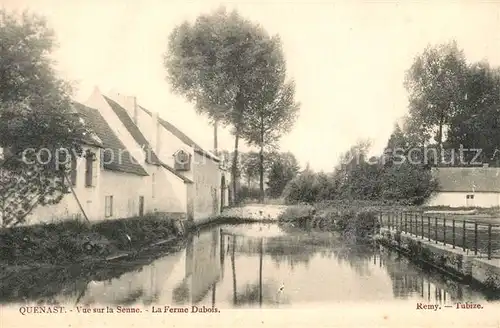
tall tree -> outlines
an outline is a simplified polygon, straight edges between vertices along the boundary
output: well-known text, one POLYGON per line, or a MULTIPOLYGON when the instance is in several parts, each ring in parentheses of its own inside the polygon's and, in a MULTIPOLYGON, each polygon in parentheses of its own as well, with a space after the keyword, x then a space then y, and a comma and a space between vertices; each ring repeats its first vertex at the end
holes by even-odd
POLYGON ((167 77, 173 87, 173 91, 185 96, 188 100, 194 103, 198 112, 206 114, 214 123, 231 126, 235 138, 232 171, 233 191, 237 188, 236 181, 239 141, 245 123, 244 119, 246 111, 253 109, 252 105, 258 98, 263 89, 265 81, 273 79, 274 70, 268 67, 269 60, 275 53, 276 41, 261 26, 241 17, 235 10, 229 13, 222 7, 217 11, 199 16, 194 23, 185 22, 174 29, 170 36, 167 50, 164 57, 164 63, 167 73, 167 77))
MULTIPOLYGON (((491 67, 488 63, 484 62, 474 63, 469 66, 466 77, 464 106, 460 107, 451 120, 448 138, 450 148, 458 149, 461 146, 466 149, 482 149, 480 156, 476 161, 487 162, 491 161, 493 157, 499 158, 495 152, 500 141, 500 68, 491 67)), ((468 163, 475 157, 475 151, 464 153, 464 161, 468 163)))
POLYGON ((260 201, 264 202, 264 154, 268 147, 271 147, 277 143, 283 134, 290 131, 296 119, 299 107, 299 104, 294 101, 295 87, 294 82, 285 82, 285 74, 286 70, 284 58, 279 41, 280 40, 276 40, 275 52, 274 56, 270 56, 270 60, 269 67, 273 67, 274 71, 273 79, 265 81, 264 86, 259 98, 254 103, 254 107, 252 111, 248 111, 245 120, 246 124, 244 129, 243 134, 250 144, 259 147, 260 166, 259 170, 260 190, 260 201))
POLYGON ((391 166, 395 163, 403 161, 406 157, 406 152, 408 148, 408 143, 407 138, 401 128, 400 128, 399 124, 395 124, 394 129, 389 139, 385 150, 383 156, 383 162, 384 166, 391 166))
POLYGON ((465 96, 464 87, 467 65, 463 51, 459 49, 455 41, 434 46, 428 46, 420 55, 416 57, 414 62, 407 72, 405 80, 405 86, 409 94, 409 111, 413 126, 419 128, 424 133, 430 133, 435 135, 435 139, 440 153, 442 148, 444 128, 450 123, 450 119, 463 103, 465 96))
MULTIPOLYGON (((4 155, 0 163, 0 213, 3 227, 23 223, 28 214, 37 206, 58 203, 69 189, 64 180, 64 167, 54 162, 55 153, 81 155, 81 147, 79 142, 86 132, 84 127, 72 110, 72 105, 70 97, 71 90, 69 85, 57 77, 53 67, 53 63, 49 57, 55 46, 55 36, 43 18, 26 12, 20 15, 16 15, 0 9, 0 75, 2 83, 0 85, 0 148, 4 149, 4 155)), ((58 159, 65 165, 67 160, 58 159)))

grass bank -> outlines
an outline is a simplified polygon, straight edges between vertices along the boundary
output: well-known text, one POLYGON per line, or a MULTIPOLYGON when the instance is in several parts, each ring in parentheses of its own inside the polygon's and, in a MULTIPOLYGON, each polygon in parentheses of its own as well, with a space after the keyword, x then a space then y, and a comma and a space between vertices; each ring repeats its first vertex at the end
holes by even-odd
POLYGON ((58 222, 10 228, 0 230, 0 266, 30 266, 34 265, 57 266, 69 265, 89 261, 99 261, 121 253, 137 252, 158 241, 180 237, 183 231, 179 227, 174 219, 167 218, 155 215, 146 215, 146 216, 123 219, 102 221, 90 224, 77 220, 67 220, 58 222))
POLYGON ((365 210, 384 211, 405 211, 440 212, 444 214, 448 212, 452 215, 454 214, 461 215, 477 215, 495 217, 500 217, 500 207, 485 208, 475 207, 459 207, 441 206, 409 205, 404 202, 392 201, 370 200, 343 199, 339 200, 327 200, 308 205, 314 206, 318 210, 335 208, 340 211, 351 210, 357 210, 361 209, 365 210))

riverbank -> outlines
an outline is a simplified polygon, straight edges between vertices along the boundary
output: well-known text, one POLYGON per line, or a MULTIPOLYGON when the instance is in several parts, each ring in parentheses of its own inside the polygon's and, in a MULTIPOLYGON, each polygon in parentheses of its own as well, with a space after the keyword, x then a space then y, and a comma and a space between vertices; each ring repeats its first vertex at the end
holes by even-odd
MULTIPOLYGON (((436 270, 466 284, 473 284, 482 289, 494 299, 500 299, 500 259, 491 257, 492 252, 487 253, 475 254, 472 250, 444 243, 439 240, 432 240, 429 235, 424 238, 420 235, 416 235, 382 227, 379 218, 380 212, 391 213, 391 217, 401 218, 405 210, 414 215, 424 213, 441 216, 445 223, 448 217, 450 228, 449 238, 455 240, 455 220, 460 227, 472 224, 490 224, 496 221, 493 213, 470 211, 437 210, 433 211, 420 209, 416 212, 414 207, 384 206, 367 203, 354 206, 340 202, 332 202, 310 205, 300 205, 290 206, 279 218, 280 224, 296 226, 306 229, 317 229, 329 231, 336 231, 348 236, 355 238, 374 239, 387 246, 398 251, 414 262, 427 268, 431 267, 436 270)), ((410 227, 417 221, 413 219, 408 221, 410 227)), ((481 246, 484 242, 478 242, 468 244, 481 246)), ((421 223, 418 228, 423 231, 421 223)), ((471 234, 467 231, 463 236, 471 234)), ((475 230, 471 230, 473 235, 475 230)))
POLYGON ((319 229, 325 231, 335 231, 351 237, 362 238, 368 238, 372 236, 377 227, 378 218, 377 211, 369 207, 354 207, 352 206, 340 207, 336 205, 314 204, 316 205, 296 205, 287 207, 285 211, 278 216, 278 221, 283 225, 288 225, 310 229, 319 229))
POLYGON ((5 267, 29 267, 64 266, 79 263, 93 263, 103 261, 111 261, 128 256, 180 240, 186 234, 186 230, 181 221, 159 214, 123 219, 102 221, 94 223, 88 223, 77 220, 72 220, 27 226, 9 228, 0 230, 0 266, 5 267))
MULTIPOLYGON (((99 222, 90 225, 80 221, 71 221, 0 230, 0 278, 10 276, 17 271, 34 269, 63 268, 79 265, 86 267, 122 263, 126 267, 141 258, 150 258, 162 253, 170 251, 181 245, 192 235, 221 224, 236 224, 262 222, 267 223, 276 223, 280 226, 296 229, 315 229, 342 233, 344 237, 371 240, 378 228, 377 208, 373 206, 362 206, 356 203, 359 207, 344 205, 322 203, 313 205, 267 205, 253 204, 227 209, 221 215, 191 224, 163 215, 159 215, 99 222)), ((484 284, 500 285, 500 275, 492 277, 491 260, 484 264, 478 258, 475 265, 477 272, 482 272, 484 278, 478 279, 484 284)))
POLYGON ((76 220, 70 220, 27 226, 0 229, 0 277, 22 269, 63 267, 79 264, 87 264, 91 265, 124 259, 130 260, 144 253, 159 251, 167 249, 173 245, 182 244, 189 234, 221 224, 236 224, 258 222, 276 222, 277 216, 286 208, 282 206, 255 204, 226 209, 221 215, 192 223, 169 217, 166 213, 114 220, 108 220, 92 223, 76 220))
MULTIPOLYGON (((56 304, 70 307, 98 304, 146 307, 151 305, 172 304, 179 306, 190 306, 192 302, 200 306, 215 306, 221 309, 255 307, 284 307, 290 304, 317 302, 357 302, 361 299, 372 302, 404 300, 412 309, 422 292, 438 290, 450 302, 474 301, 486 305, 484 295, 475 289, 456 282, 445 280, 443 275, 420 269, 402 257, 370 242, 345 240, 340 234, 313 230, 289 229, 283 230, 275 222, 237 225, 221 225, 186 235, 187 242, 179 250, 158 252, 147 255, 141 253, 134 257, 111 262, 24 271, 0 281, 2 294, 1 299, 3 305, 45 305, 56 304), (284 292, 278 296, 276 291, 284 285, 284 292)), ((434 301, 440 301, 436 291, 434 301)))
POLYGON ((387 228, 381 228, 379 234, 374 237, 378 242, 386 247, 393 249, 401 253, 414 262, 420 265, 431 267, 440 272, 466 284, 471 284, 479 287, 489 296, 494 299, 500 299, 500 259, 487 259, 480 255, 478 255, 468 249, 459 248, 430 239, 425 239, 420 236, 407 233, 401 233, 400 231, 387 228))

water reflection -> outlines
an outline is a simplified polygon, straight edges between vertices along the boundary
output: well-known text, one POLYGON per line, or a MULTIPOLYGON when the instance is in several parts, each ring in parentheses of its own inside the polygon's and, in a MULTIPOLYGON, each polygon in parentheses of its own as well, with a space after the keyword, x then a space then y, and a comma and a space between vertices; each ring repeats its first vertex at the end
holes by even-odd
POLYGON ((479 301, 485 297, 468 287, 435 274, 426 273, 397 254, 370 244, 358 244, 347 241, 335 234, 318 231, 284 231, 273 225, 255 225, 223 226, 190 237, 185 246, 179 251, 156 258, 148 257, 124 263, 109 264, 84 268, 79 267, 39 270, 3 277, 0 281, 0 300, 4 303, 16 303, 33 302, 67 304, 105 304, 116 305, 139 304, 215 306, 219 308, 236 307, 274 307, 295 305, 306 302, 379 301, 405 300, 409 302, 422 301, 448 303, 462 300, 479 301))
POLYGON ((423 269, 417 267, 407 259, 392 251, 382 248, 379 250, 379 260, 386 269, 391 279, 395 298, 407 299, 417 295, 422 299, 429 302, 444 303, 475 299, 478 297, 478 293, 464 285, 442 275, 426 273, 423 269))

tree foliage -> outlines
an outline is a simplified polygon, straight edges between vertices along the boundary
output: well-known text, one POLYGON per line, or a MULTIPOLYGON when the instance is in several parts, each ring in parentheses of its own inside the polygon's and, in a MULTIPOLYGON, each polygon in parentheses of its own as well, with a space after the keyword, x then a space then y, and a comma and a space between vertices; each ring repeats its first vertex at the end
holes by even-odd
POLYGON ((431 169, 436 166, 466 166, 487 164, 500 166, 500 113, 500 68, 491 66, 485 61, 468 63, 455 41, 433 46, 429 46, 417 57, 407 73, 405 81, 409 99, 409 111, 402 125, 396 125, 384 151, 375 161, 366 159, 369 143, 361 143, 354 146, 340 158, 340 164, 331 175, 307 173, 292 180, 285 189, 285 198, 290 202, 332 199, 360 199, 367 200, 400 201, 412 204, 421 204, 433 194, 439 182, 434 179, 431 169), (479 154, 474 163, 470 161, 479 154))
POLYGON ((33 208, 40 205, 58 203, 67 191, 67 185, 64 181, 63 167, 55 165, 54 158, 57 149, 64 149, 69 153, 81 155, 80 141, 87 131, 72 110, 72 105, 70 97, 71 89, 67 83, 58 78, 53 68, 53 63, 49 56, 55 47, 55 36, 42 17, 25 12, 19 16, 1 9, 0 14, 0 74, 2 81, 0 88, 0 146, 3 150, 0 169, 0 214, 3 226, 21 224, 33 208), (49 158, 40 161, 41 157, 34 156, 40 149, 47 149, 50 153, 49 158))
MULTIPOLYGON (((494 155, 496 148, 500 141, 500 68, 491 67, 487 62, 480 62, 469 65, 466 77, 466 83, 464 89, 466 96, 461 107, 456 111, 450 121, 450 126, 448 135, 447 146, 452 149, 457 149, 462 145, 466 148, 471 148, 482 149, 480 161, 485 162, 489 162, 494 155)), ((472 160, 469 156, 475 156, 471 153, 465 153, 467 162, 472 160)))
POLYGON ((241 17, 236 11, 228 12, 223 7, 217 11, 199 16, 194 23, 184 22, 171 33, 164 59, 167 76, 175 92, 184 96, 195 105, 198 112, 206 114, 212 121, 231 126, 235 137, 235 142, 232 169, 234 191, 236 189, 236 181, 239 140, 242 134, 248 112, 255 112, 263 102, 264 91, 268 89, 268 83, 277 79, 276 63, 280 62, 281 51, 279 38, 268 34, 263 27, 241 17))
MULTIPOLYGON (((245 123, 242 134, 249 144, 259 147, 259 161, 260 165, 259 170, 260 192, 261 202, 264 198, 264 153, 271 147, 275 146, 283 134, 288 133, 291 129, 296 119, 299 108, 299 104, 294 101, 295 87, 294 82, 285 82, 285 62, 281 50, 275 56, 274 64, 275 68, 274 80, 266 82, 261 94, 261 96, 254 110, 246 112, 245 123)), ((282 47, 276 47, 278 52, 282 47)))
POLYGON ((290 181, 297 176, 300 167, 296 158, 292 153, 287 152, 274 157, 271 163, 268 176, 269 196, 276 198, 281 196, 286 185, 290 181))
POLYGON ((340 163, 332 173, 315 173, 310 170, 306 170, 287 184, 284 191, 284 199, 290 203, 301 202, 315 202, 338 199, 349 200, 398 201, 410 204, 422 204, 435 191, 437 186, 432 176, 430 169, 424 165, 408 160, 408 146, 407 137, 400 128, 396 125, 383 154, 379 156, 368 158, 370 147, 370 141, 360 141, 340 156, 340 163), (394 154, 393 150, 397 148, 399 152, 394 154))
POLYGON ((463 51, 458 47, 455 41, 434 46, 429 46, 419 55, 415 59, 413 64, 407 72, 406 78, 404 83, 409 95, 409 109, 410 119, 414 121, 410 126, 417 134, 433 136, 440 148, 443 141, 443 128, 450 123, 451 118, 461 107, 465 98, 464 88, 467 69, 467 65, 463 51))
POLYGON ((435 149, 438 157, 431 165, 450 166, 478 165, 484 163, 498 165, 500 157, 496 146, 500 141, 500 121, 499 117, 500 99, 500 69, 492 66, 486 61, 468 63, 455 41, 434 46, 429 46, 417 57, 408 72, 405 84, 409 92, 409 113, 403 129, 408 140, 414 146, 425 147, 435 149), (461 148, 469 151, 463 152, 463 159, 457 155, 461 148), (476 158, 476 150, 480 152, 480 156, 476 158), (433 135, 435 143, 430 140, 433 135))
POLYGON ((259 154, 257 152, 252 151, 248 152, 242 152, 240 156, 241 156, 241 165, 240 163, 241 170, 246 181, 248 187, 252 189, 254 181, 258 179, 259 174, 260 166, 259 154))
MULTIPOLYGON (((266 195, 272 198, 279 198, 282 194, 285 185, 298 174, 300 168, 296 158, 291 152, 283 152, 273 151, 265 154, 264 169, 264 175, 268 191, 266 195)), ((260 188, 255 188, 255 182, 258 181, 260 166, 259 152, 249 151, 247 152, 240 152, 238 156, 238 181, 241 186, 241 198, 250 197, 254 200, 260 198, 260 188)), ((222 150, 219 155, 223 158, 228 159, 232 158, 233 154, 226 150, 222 150)), ((232 164, 231 160, 229 163, 232 164)))

